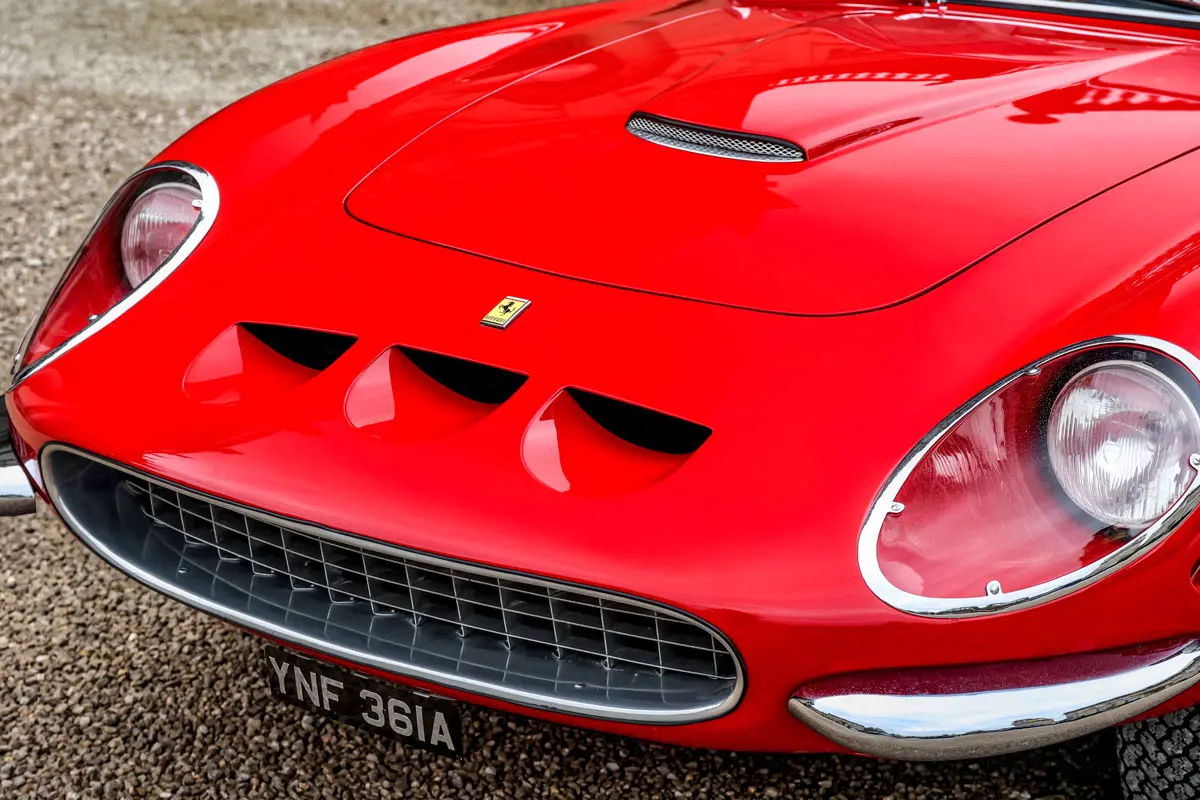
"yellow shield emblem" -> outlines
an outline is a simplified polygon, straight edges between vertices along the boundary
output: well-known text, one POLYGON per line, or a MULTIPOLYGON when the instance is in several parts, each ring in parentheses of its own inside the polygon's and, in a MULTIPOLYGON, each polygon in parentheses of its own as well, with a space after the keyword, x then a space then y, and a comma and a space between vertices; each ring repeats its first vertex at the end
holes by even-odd
POLYGON ((501 301, 486 314, 481 321, 483 325, 503 329, 507 328, 530 304, 531 300, 509 296, 501 301))

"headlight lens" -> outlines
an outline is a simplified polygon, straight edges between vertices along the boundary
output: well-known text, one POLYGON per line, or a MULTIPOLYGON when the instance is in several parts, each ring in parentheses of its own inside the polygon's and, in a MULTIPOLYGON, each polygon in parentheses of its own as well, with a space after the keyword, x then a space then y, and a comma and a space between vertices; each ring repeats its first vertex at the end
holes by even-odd
POLYGON ((1078 587, 1127 563, 1169 533, 1200 501, 1195 454, 1200 454, 1200 421, 1192 397, 1200 397, 1200 360, 1169 343, 1138 337, 1117 337, 1071 347, 1013 374, 955 412, 910 453, 882 491, 865 524, 859 543, 859 566, 868 584, 881 599, 906 611, 933 616, 963 616, 1030 605, 1078 587))
POLYGON ((167 183, 156 185, 142 193, 132 204, 124 219, 121 242, 121 256, 124 274, 131 287, 136 289, 161 267, 187 238, 201 214, 202 198, 198 188, 183 183, 167 183))
POLYGON ((1061 390, 1050 414, 1047 437, 1050 463, 1067 496, 1085 512, 1106 524, 1132 529, 1149 525, 1181 497, 1195 474, 1188 461, 1191 455, 1200 452, 1200 418, 1191 402, 1175 383, 1152 367, 1133 363, 1111 362, 1098 364, 1080 372, 1061 390))
POLYGON ((13 364, 14 385, 68 350, 69 345, 80 342, 105 327, 148 292, 191 253, 212 226, 219 207, 219 194, 213 178, 197 167, 176 161, 149 166, 128 179, 114 194, 65 271, 48 303, 24 340, 13 364))

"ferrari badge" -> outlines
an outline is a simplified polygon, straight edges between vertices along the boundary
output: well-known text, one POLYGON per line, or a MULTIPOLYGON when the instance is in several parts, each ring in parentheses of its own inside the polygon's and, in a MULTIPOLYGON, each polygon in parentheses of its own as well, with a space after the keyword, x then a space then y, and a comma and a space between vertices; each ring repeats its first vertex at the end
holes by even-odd
POLYGON ((482 325, 503 329, 507 328, 517 317, 529 307, 532 301, 512 296, 506 297, 484 316, 482 320, 482 325))

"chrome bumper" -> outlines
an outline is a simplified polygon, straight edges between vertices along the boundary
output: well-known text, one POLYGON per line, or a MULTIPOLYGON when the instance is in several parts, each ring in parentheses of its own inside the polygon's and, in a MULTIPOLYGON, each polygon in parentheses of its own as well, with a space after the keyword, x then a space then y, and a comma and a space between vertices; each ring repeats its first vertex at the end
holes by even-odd
POLYGON ((0 395, 0 516, 20 516, 34 513, 36 509, 34 490, 21 466, 13 449, 5 396, 0 395))
MULTIPOLYGON (((858 753, 891 759, 931 761, 976 758, 1020 751, 1050 745, 1116 725, 1151 710, 1200 681, 1200 642, 1195 641, 1132 659, 1138 666, 1082 679, 1048 683, 996 689, 953 692, 904 692, 904 673, 857 682, 852 679, 833 684, 841 690, 826 694, 817 686, 802 690, 789 701, 789 711, 798 719, 837 744, 858 753), (871 692, 871 683, 888 687, 886 692, 871 692)), ((1072 656, 1043 663, 1068 662, 1057 674, 1070 673, 1072 656)), ((928 690, 932 682, 927 676, 912 686, 928 690)))

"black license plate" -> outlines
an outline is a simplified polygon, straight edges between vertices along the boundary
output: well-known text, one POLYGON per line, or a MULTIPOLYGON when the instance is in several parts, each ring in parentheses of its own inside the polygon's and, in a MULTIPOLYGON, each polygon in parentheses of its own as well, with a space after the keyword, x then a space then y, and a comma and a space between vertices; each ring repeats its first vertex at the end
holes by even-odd
POLYGON ((397 739, 409 744, 456 757, 464 753, 461 718, 458 708, 452 701, 420 694, 395 685, 346 671, 335 666, 268 645, 264 649, 265 666, 271 691, 277 697, 306 710, 397 739))

